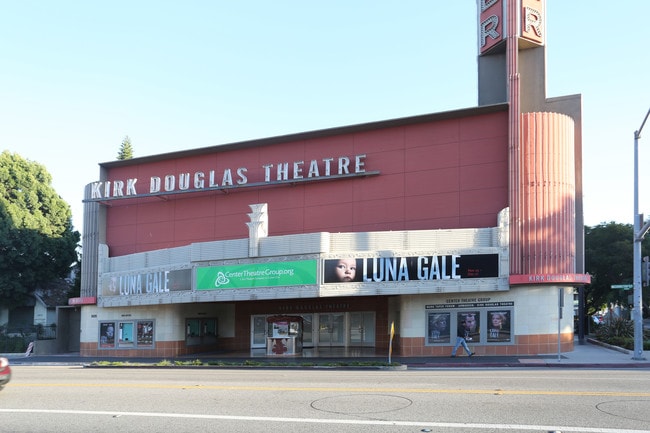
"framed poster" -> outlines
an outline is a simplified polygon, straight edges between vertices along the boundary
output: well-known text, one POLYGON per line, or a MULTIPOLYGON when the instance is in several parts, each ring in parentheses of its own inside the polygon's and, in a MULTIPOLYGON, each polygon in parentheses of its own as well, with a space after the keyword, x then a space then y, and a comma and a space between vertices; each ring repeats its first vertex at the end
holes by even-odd
POLYGON ((289 334, 289 322, 284 321, 282 322, 273 322, 272 325, 272 337, 275 338, 286 338, 289 334))
POLYGON ((148 346, 153 346, 154 338, 154 322, 151 320, 143 320, 137 322, 137 347, 148 346))
POLYGON ((505 342, 512 342, 511 322, 512 323, 510 310, 489 310, 487 313, 488 319, 487 328, 488 326, 487 341, 488 343, 505 342))
POLYGON ((436 344, 441 343, 446 344, 450 344, 450 319, 451 313, 447 312, 428 312, 427 323, 427 344, 436 344))
POLYGON ((462 336, 468 343, 473 342, 478 343, 480 340, 480 311, 462 311, 457 313, 457 330, 458 336, 462 336))
POLYGON ((128 346, 133 346, 135 338, 134 337, 134 326, 133 322, 119 322, 118 340, 118 344, 121 346, 127 345, 128 346))
POLYGON ((115 348, 115 322, 101 322, 99 325, 99 348, 115 348))

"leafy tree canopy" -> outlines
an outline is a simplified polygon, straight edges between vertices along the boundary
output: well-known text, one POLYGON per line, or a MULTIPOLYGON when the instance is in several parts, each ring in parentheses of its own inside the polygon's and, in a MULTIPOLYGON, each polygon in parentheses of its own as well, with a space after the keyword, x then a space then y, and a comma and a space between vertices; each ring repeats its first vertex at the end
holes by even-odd
POLYGON ((133 150, 130 138, 127 136, 125 136, 121 144, 120 149, 118 153, 117 159, 120 160, 132 159, 133 157, 133 150))
MULTIPOLYGON (((591 227, 585 226, 585 269, 591 276, 592 283, 585 288, 586 314, 592 315, 606 305, 618 302, 622 305, 628 305, 628 296, 632 293, 628 291, 611 289, 612 285, 633 284, 633 228, 631 224, 623 224, 611 222, 591 227)), ((646 238, 642 244, 642 255, 647 256, 650 251, 650 239, 646 238)))
POLYGON ((43 166, 35 162, 26 160, 16 154, 5 151, 0 154, 0 305, 10 308, 23 304, 37 287, 57 278, 66 277, 71 267, 77 260, 77 250, 80 234, 72 229, 71 211, 69 205, 56 193, 51 184, 51 176, 43 166))

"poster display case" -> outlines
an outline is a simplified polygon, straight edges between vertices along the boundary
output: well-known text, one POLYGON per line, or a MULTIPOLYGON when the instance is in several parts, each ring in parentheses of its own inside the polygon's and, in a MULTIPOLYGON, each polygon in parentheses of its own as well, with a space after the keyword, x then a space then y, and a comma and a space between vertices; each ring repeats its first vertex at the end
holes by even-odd
POLYGON ((266 343, 267 355, 276 355, 280 356, 293 355, 298 355, 302 354, 303 325, 303 318, 299 316, 271 316, 267 318, 267 336, 266 343))
POLYGON ((155 321, 151 319, 143 320, 125 320, 100 322, 99 327, 99 349, 134 348, 154 348, 155 344, 154 335, 155 325, 155 321))

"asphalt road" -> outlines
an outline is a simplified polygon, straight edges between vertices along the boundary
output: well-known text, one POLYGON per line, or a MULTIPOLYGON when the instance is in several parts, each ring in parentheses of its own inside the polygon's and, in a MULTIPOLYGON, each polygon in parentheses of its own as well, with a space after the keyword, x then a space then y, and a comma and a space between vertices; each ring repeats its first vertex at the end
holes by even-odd
POLYGON ((65 366, 15 366, 12 382, 0 393, 0 432, 7 432, 264 432, 443 432, 585 432, 618 433, 647 432, 650 428, 650 371, 621 369, 500 369, 371 370, 223 369, 89 368, 65 366))

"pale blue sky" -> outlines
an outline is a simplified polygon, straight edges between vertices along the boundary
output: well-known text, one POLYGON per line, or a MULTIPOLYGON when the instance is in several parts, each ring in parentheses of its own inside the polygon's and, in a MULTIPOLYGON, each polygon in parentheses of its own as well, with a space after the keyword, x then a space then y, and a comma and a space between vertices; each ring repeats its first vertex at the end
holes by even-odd
MULTIPOLYGON (((82 201, 84 185, 98 179, 98 163, 114 160, 125 135, 131 137, 136 157, 245 140, 477 106, 477 16, 475 0, 427 0, 235 1, 215 0, 193 1, 0 1, 0 147, 44 165, 52 175, 54 188, 72 206, 75 229, 82 231, 82 201)), ((650 107, 650 60, 647 18, 650 14, 650 1, 547 0, 547 96, 583 94, 583 132, 585 221, 588 226, 610 221, 633 223, 633 135, 650 107)), ((650 216, 650 122, 641 138, 640 210, 650 216)))

